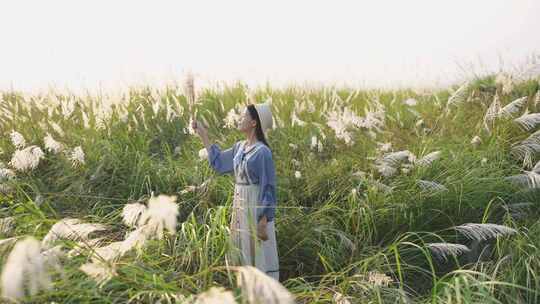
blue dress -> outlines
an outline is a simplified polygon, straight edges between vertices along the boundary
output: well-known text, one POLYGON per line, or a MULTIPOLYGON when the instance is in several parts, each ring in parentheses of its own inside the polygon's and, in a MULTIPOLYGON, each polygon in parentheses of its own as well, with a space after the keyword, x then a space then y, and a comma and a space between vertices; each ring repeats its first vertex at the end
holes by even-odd
POLYGON ((221 151, 216 144, 211 145, 208 154, 208 160, 213 169, 221 174, 234 173, 235 183, 232 218, 230 227, 233 252, 228 254, 227 258, 230 259, 230 264, 249 265, 254 266, 279 281, 279 265, 276 236, 274 223, 276 200, 276 183, 275 168, 271 151, 265 144, 259 141, 245 149, 246 140, 235 143, 231 148, 221 151), (266 228, 268 239, 264 241, 257 237, 257 223, 264 214, 268 222, 266 228))
POLYGON ((259 198, 258 200, 262 210, 256 215, 259 220, 265 214, 268 221, 273 221, 275 216, 276 196, 276 176, 274 163, 271 150, 263 143, 259 141, 252 146, 244 150, 244 141, 238 141, 231 148, 221 151, 217 144, 211 145, 208 154, 208 159, 211 166, 218 172, 222 174, 234 173, 236 184, 258 184, 260 188, 259 198))

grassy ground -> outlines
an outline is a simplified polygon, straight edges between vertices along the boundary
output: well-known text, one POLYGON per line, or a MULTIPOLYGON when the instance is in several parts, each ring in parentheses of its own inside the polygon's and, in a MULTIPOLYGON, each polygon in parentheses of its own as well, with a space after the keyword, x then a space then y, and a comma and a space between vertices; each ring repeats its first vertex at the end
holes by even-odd
MULTIPOLYGON (((511 119, 497 118, 488 132, 482 121, 497 88, 494 77, 472 80, 456 103, 448 104, 448 99, 458 87, 435 92, 395 91, 357 91, 328 88, 317 89, 291 88, 284 90, 262 89, 253 93, 258 102, 271 98, 277 125, 269 137, 278 176, 278 207, 276 222, 282 283, 295 296, 298 303, 337 303, 336 294, 343 294, 352 303, 540 303, 540 229, 538 197, 536 190, 513 185, 505 177, 521 173, 523 161, 511 154, 512 145, 528 137, 534 130, 524 131, 511 119), (466 223, 492 223, 514 228, 518 233, 489 239, 490 247, 479 262, 470 253, 451 256, 445 261, 425 244, 446 242, 473 246, 473 241, 452 228, 466 223), (326 115, 334 108, 348 107, 362 118, 378 106, 384 122, 380 129, 350 128, 354 143, 350 145, 339 139, 328 125, 326 115), (408 150, 419 158, 431 152, 440 151, 440 158, 423 167, 415 166, 408 172, 398 171, 394 176, 383 176, 373 165, 382 154, 377 143, 390 143, 393 151, 408 150), (446 187, 445 191, 423 190, 417 180, 435 182, 446 187), (374 284, 374 273, 383 274, 392 280, 389 284, 374 284), (312 135, 322 142, 322 151, 311 147, 312 135), (483 142, 476 146, 470 142, 478 134, 483 142), (403 103, 409 98, 415 98, 416 106, 403 103), (302 122, 292 123, 293 111, 302 122), (519 214, 514 210, 525 205, 519 214), (363 177, 352 173, 365 172, 363 177)), ((62 271, 53 274, 53 288, 26 299, 28 303, 60 302, 73 303, 152 303, 174 303, 176 298, 202 292, 213 286, 222 286, 240 295, 233 278, 224 266, 233 184, 231 177, 216 175, 198 153, 203 146, 197 137, 186 132, 189 119, 188 105, 180 87, 166 89, 134 88, 128 93, 116 96, 68 96, 54 93, 28 96, 14 92, 3 92, 0 115, 0 160, 7 167, 16 149, 10 139, 12 129, 22 134, 28 145, 38 145, 45 151, 44 138, 48 133, 70 149, 80 145, 85 153, 85 164, 74 167, 67 154, 46 152, 38 167, 28 172, 16 172, 16 177, 8 182, 14 189, 0 196, 0 217, 14 217, 14 230, 4 233, 3 238, 31 236, 42 240, 54 223, 63 218, 72 217, 107 224, 108 228, 102 235, 108 241, 121 240, 128 228, 121 223, 121 212, 124 204, 147 198, 152 193, 178 195, 179 212, 177 234, 148 242, 141 251, 132 251, 117 262, 117 276, 99 286, 78 268, 88 260, 88 255, 62 259, 62 271), (190 185, 199 185, 209 179, 208 186, 192 192, 180 192, 190 185)), ((237 130, 222 127, 229 110, 246 99, 246 88, 240 84, 217 91, 209 89, 199 93, 198 116, 208 123, 211 137, 224 149, 243 137, 237 130)), ((514 118, 528 109, 530 113, 538 112, 534 99, 540 87, 539 82, 530 80, 515 84, 510 92, 499 93, 503 106, 520 97, 527 96, 527 103, 514 118)), ((74 246, 74 241, 61 242, 66 250, 74 246)), ((3 248, 2 265, 10 248, 3 248)))

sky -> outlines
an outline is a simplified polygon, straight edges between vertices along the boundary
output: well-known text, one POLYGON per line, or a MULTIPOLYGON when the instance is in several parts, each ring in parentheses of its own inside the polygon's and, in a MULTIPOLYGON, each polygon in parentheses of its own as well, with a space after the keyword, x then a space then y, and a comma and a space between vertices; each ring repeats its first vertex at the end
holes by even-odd
POLYGON ((228 83, 239 80, 251 86, 269 84, 277 86, 297 84, 329 84, 368 87, 423 86, 445 85, 478 73, 487 73, 511 68, 540 52, 540 0, 534 0, 394 0, 319 1, 289 0, 168 1, 76 0, 1 0, 0 8, 0 89, 32 90, 49 87, 90 88, 111 88, 133 84, 159 84, 181 79, 187 71, 193 71, 199 84, 228 83))

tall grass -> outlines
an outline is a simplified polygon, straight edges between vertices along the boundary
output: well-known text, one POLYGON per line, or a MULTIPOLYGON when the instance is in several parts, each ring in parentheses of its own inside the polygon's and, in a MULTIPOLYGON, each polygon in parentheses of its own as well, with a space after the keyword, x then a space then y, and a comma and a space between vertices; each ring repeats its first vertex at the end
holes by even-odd
MULTIPOLYGON (((280 90, 265 88, 252 93, 256 101, 271 100, 278 127, 269 136, 278 175, 278 208, 276 222, 282 284, 295 296, 298 303, 335 303, 339 300, 359 303, 538 303, 540 296, 540 236, 538 194, 536 190, 517 186, 504 179, 523 170, 523 161, 510 153, 513 144, 527 138, 533 131, 525 131, 510 119, 496 118, 490 131, 485 129, 483 118, 498 89, 495 76, 472 81, 456 94, 457 87, 428 93, 409 90, 396 91, 292 88, 280 90), (380 130, 351 127, 353 144, 346 144, 327 124, 327 113, 346 107, 362 118, 378 104, 384 108, 384 125, 380 130), (377 143, 391 143, 393 151, 408 150, 419 158, 435 151, 440 151, 440 158, 425 166, 412 166, 408 172, 399 170, 392 176, 382 176, 374 166, 375 160, 383 155, 377 143), (505 225, 518 231, 515 235, 502 236, 477 243, 452 228, 466 223, 489 223, 505 225), (461 252, 447 255, 442 259, 432 250, 434 242, 458 244, 483 250, 481 257, 461 252), (509 206, 530 202, 518 217, 509 206), (321 141, 322 149, 310 147, 314 135, 321 141), (424 185, 441 185, 446 191, 432 191, 424 185), (470 143, 478 134, 482 141, 478 146, 470 143), (415 105, 403 103, 410 98, 417 100, 415 105), (303 124, 291 119, 293 112, 303 124), (363 170, 363 176, 352 174, 363 170)), ((89 260, 91 250, 74 257, 61 257, 62 270, 53 272, 53 287, 24 300, 29 302, 116 303, 180 303, 215 286, 224 286, 239 300, 242 293, 226 262, 233 183, 230 177, 216 175, 197 152, 204 146, 189 130, 190 105, 180 86, 160 90, 140 86, 120 95, 72 96, 53 92, 31 96, 18 92, 2 92, 0 106, 0 161, 7 167, 16 148, 9 137, 12 131, 20 132, 28 144, 44 147, 47 134, 63 145, 67 152, 54 153, 47 151, 36 169, 16 173, 16 178, 3 182, 13 188, 0 196, 0 218, 13 217, 15 224, 11 231, 2 231, 1 238, 31 236, 42 239, 57 220, 69 217, 107 225, 107 231, 100 233, 106 243, 121 240, 130 229, 122 224, 122 209, 127 203, 144 202, 154 194, 176 195, 179 208, 177 233, 150 240, 139 250, 129 252, 115 264, 116 276, 99 285, 78 268, 89 260), (84 164, 74 166, 69 154, 79 145, 84 152, 84 164)), ((220 90, 204 89, 197 93, 199 118, 207 123, 211 137, 222 147, 228 147, 243 137, 238 131, 222 127, 228 112, 246 100, 247 88, 240 84, 220 90)), ((515 84, 510 92, 499 92, 502 106, 526 96, 525 106, 531 114, 539 110, 533 100, 540 88, 538 81, 531 80, 515 84)), ((67 250, 75 246, 73 239, 58 242, 67 250)), ((3 264, 12 245, 8 245, 1 259, 3 264)))

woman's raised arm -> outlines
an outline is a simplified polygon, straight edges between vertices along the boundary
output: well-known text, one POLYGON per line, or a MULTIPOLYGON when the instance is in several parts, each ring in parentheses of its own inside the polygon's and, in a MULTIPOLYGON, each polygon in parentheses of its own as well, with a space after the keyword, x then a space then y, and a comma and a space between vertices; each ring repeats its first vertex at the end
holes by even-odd
POLYGON ((205 126, 201 122, 197 121, 192 121, 192 127, 201 139, 208 153, 208 159, 209 163, 213 168, 217 172, 222 174, 232 172, 233 170, 233 159, 237 143, 236 143, 230 148, 222 151, 217 144, 211 144, 209 139, 207 130, 205 126))
POLYGON ((233 171, 233 160, 234 154, 236 150, 237 142, 232 147, 222 151, 217 144, 213 144, 207 147, 208 157, 209 164, 212 166, 214 170, 221 174, 229 173, 233 171))

